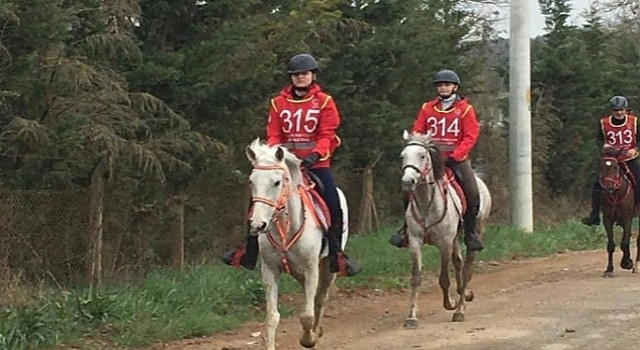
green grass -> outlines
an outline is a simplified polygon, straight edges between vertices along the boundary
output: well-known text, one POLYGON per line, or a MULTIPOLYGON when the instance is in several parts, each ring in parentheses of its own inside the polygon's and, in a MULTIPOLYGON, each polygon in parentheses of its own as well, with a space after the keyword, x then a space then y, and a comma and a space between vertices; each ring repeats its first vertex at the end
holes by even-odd
MULTIPOLYGON (((129 348, 162 341, 206 335, 232 329, 249 320, 263 319, 264 292, 257 272, 242 271, 219 265, 192 266, 185 271, 158 270, 137 283, 111 282, 103 290, 79 289, 65 292, 53 291, 34 296, 27 304, 17 307, 9 306, 0 311, 0 349, 26 349, 77 346, 84 349, 129 348)), ((604 234, 599 230, 590 229, 572 221, 557 227, 539 228, 532 234, 523 234, 505 226, 491 226, 485 234, 486 249, 478 255, 480 260, 504 260, 548 255, 567 250, 584 250, 604 247, 604 234)), ((355 236, 350 239, 348 253, 364 267, 364 271, 356 277, 339 280, 339 286, 349 288, 402 288, 408 286, 409 260, 407 250, 394 248, 387 243, 389 228, 378 234, 355 236)), ((424 260, 425 270, 438 269, 439 259, 436 248, 424 247, 424 260)), ((279 287, 282 294, 296 293, 302 289, 287 275, 279 287)), ((292 315, 293 306, 283 302, 281 309, 283 316, 292 315)))

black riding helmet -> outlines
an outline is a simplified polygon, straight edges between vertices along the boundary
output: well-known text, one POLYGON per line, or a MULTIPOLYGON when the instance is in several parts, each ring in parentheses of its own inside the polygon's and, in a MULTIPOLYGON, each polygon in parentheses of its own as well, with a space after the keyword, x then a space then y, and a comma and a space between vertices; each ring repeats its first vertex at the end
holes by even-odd
POLYGON ((287 68, 289 74, 293 74, 297 73, 310 71, 316 73, 319 69, 318 64, 316 60, 312 55, 308 54, 299 54, 292 57, 289 62, 287 68))
POLYGON ((460 83, 460 79, 458 75, 455 71, 446 69, 438 72, 436 74, 433 81, 434 84, 446 82, 451 83, 457 84, 459 87, 460 83))
POLYGON ((627 109, 628 107, 628 101, 625 97, 621 96, 614 96, 609 100, 611 108, 612 109, 627 109))

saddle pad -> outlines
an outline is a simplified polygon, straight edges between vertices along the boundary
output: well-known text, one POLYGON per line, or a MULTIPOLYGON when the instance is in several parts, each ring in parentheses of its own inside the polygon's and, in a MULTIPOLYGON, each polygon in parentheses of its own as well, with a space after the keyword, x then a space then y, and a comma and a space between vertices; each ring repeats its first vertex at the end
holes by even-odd
POLYGON ((318 222, 325 232, 330 228, 331 222, 330 213, 328 207, 325 202, 320 195, 314 188, 309 191, 315 215, 318 219, 318 222))
POLYGON ((466 198, 464 194, 464 192, 461 186, 456 179, 454 173, 451 169, 447 167, 445 171, 446 181, 446 182, 451 184, 460 199, 462 208, 461 209, 461 214, 465 214, 467 207, 466 198))

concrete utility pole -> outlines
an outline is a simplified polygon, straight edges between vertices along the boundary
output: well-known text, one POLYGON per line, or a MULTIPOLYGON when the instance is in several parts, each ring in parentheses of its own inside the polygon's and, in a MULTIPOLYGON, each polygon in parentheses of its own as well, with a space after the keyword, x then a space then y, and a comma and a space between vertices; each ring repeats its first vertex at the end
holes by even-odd
POLYGON ((510 38, 509 43, 510 47, 509 56, 510 71, 509 92, 509 171, 510 175, 509 184, 511 221, 512 225, 526 232, 533 232, 532 156, 531 145, 531 112, 530 105, 531 101, 530 54, 530 0, 510 0, 510 38))

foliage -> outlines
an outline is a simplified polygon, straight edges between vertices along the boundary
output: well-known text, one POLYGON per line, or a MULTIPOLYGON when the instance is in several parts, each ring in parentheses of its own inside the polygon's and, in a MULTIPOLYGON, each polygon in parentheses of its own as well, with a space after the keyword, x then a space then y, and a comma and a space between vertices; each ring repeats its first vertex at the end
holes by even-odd
MULTIPOLYGON (((139 282, 113 282, 103 291, 79 288, 65 293, 53 292, 40 294, 22 306, 6 306, 0 318, 0 349, 26 349, 32 346, 45 347, 59 345, 75 346, 91 340, 104 343, 103 348, 127 348, 159 341, 199 336, 230 329, 245 321, 264 318, 264 292, 257 272, 240 271, 221 265, 190 266, 186 271, 158 270, 139 282)), ((487 261, 552 255, 567 250, 582 250, 604 247, 604 233, 586 228, 576 221, 556 227, 543 227, 532 234, 522 235, 505 226, 491 226, 486 233, 487 249, 478 256, 480 260, 487 261)), ((362 273, 352 278, 339 280, 340 288, 407 288, 409 284, 409 262, 407 250, 390 247, 386 234, 379 233, 371 236, 358 236, 351 238, 350 251, 365 267, 362 273)), ((424 247, 425 271, 437 271, 439 262, 437 249, 424 247)), ((286 294, 300 292, 300 286, 289 276, 283 276, 280 292, 286 294)), ((281 312, 285 315, 292 315, 294 304, 284 301, 281 312)))

